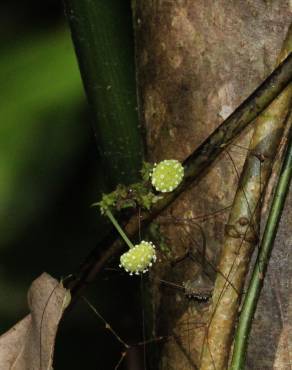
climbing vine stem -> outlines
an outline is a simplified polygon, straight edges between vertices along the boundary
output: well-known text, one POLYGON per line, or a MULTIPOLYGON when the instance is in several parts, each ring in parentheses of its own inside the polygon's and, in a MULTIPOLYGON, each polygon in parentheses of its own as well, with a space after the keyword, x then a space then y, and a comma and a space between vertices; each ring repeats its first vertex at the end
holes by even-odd
MULTIPOLYGON (((251 280, 246 294, 237 329, 236 331, 233 355, 230 370, 240 370, 244 369, 245 360, 249 334, 251 329, 251 325, 252 321, 263 284, 265 274, 278 227, 285 201, 291 181, 292 173, 292 127, 290 131, 288 143, 284 159, 274 197, 262 240, 259 250, 260 251, 253 271, 251 280)), ((291 114, 290 115, 290 122, 291 120, 291 114)))
MULTIPOLYGON (((225 229, 224 239, 220 254, 220 258, 217 266, 220 273, 216 276, 212 298, 211 314, 206 332, 202 354, 201 366, 200 370, 206 370, 212 368, 222 370, 227 368, 229 354, 231 347, 241 296, 249 267, 250 258, 259 240, 259 233, 261 213, 261 201, 265 193, 282 136, 286 126, 292 99, 292 88, 290 84, 257 119, 254 125, 254 130, 249 147, 249 151, 242 170, 238 180, 238 186, 225 229)), ((291 48, 292 33, 288 32, 278 59, 283 60, 291 48)), ((227 157, 233 162, 231 154, 226 150, 227 157)))

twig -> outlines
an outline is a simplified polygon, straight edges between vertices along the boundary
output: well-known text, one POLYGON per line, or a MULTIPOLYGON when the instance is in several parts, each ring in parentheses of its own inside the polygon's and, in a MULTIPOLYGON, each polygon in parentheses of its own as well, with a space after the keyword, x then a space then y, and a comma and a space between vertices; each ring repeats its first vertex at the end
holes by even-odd
MULTIPOLYGON (((132 344, 128 344, 112 327, 109 323, 101 314, 90 302, 88 299, 83 296, 82 297, 83 300, 99 319, 103 322, 105 329, 109 330, 112 335, 122 346, 124 350, 121 353, 121 355, 114 369, 117 370, 120 366, 123 361, 128 354, 131 348, 144 346, 154 343, 170 340, 172 339, 176 341, 179 340, 181 344, 181 342, 184 338, 184 336, 179 336, 172 332, 171 334, 156 336, 158 337, 147 339, 143 338, 143 340, 132 344)), ((188 328, 184 330, 187 331, 187 336, 190 329, 188 328)), ((204 326, 204 322, 200 325, 204 326)), ((190 323, 187 323, 187 327, 188 325, 190 323)))
POLYGON ((99 318, 104 324, 106 329, 108 329, 119 342, 123 345, 126 350, 130 348, 130 345, 125 342, 116 332, 111 326, 103 317, 97 310, 89 301, 86 297, 82 296, 83 299, 91 309, 99 318))

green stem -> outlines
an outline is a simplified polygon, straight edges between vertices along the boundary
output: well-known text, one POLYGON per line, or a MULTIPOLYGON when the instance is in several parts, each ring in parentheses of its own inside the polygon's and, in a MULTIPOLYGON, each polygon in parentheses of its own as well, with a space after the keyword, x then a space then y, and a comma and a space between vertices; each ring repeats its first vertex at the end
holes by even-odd
POLYGON ((256 265, 255 265, 249 287, 245 298, 238 325, 235 338, 235 342, 231 366, 229 370, 243 370, 244 368, 245 359, 249 335, 251 328, 252 321, 263 284, 265 273, 275 238, 280 219, 292 176, 292 129, 290 129, 289 139, 283 164, 268 218, 263 237, 259 250, 260 250, 256 265))
POLYGON ((64 0, 65 8, 70 27, 84 86, 93 116, 95 134, 101 157, 106 170, 106 178, 112 189, 119 183, 129 184, 138 180, 142 162, 143 152, 142 138, 140 134, 137 107, 134 54, 134 39, 132 25, 130 0, 109 0, 105 1, 87 0, 64 0))
POLYGON ((108 217, 120 235, 125 242, 131 250, 134 246, 127 236, 123 230, 120 226, 118 222, 113 215, 109 209, 108 208, 105 212, 105 213, 108 217))

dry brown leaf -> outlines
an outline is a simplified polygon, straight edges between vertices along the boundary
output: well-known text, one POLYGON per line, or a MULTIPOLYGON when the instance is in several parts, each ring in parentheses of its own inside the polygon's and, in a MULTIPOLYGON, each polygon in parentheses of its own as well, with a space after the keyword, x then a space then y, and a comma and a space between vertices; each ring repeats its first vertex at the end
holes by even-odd
POLYGON ((52 369, 53 353, 55 340, 59 322, 65 309, 68 305, 70 301, 70 292, 63 287, 63 285, 46 273, 44 273, 34 281, 31 286, 28 293, 28 300, 29 308, 31 313, 0 337, 0 370, 48 370, 52 369))

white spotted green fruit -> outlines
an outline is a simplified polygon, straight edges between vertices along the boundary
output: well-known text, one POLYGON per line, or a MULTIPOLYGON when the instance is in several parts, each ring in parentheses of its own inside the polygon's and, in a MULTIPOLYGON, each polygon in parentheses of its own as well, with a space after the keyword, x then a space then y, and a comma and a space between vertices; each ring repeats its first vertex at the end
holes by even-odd
POLYGON ((123 267, 126 271, 130 273, 130 275, 134 274, 139 275, 140 273, 144 273, 148 271, 149 267, 151 267, 152 263, 156 261, 156 256, 155 247, 152 242, 142 241, 141 243, 136 245, 127 252, 123 254, 120 258, 120 267, 123 267))
POLYGON ((181 182, 183 178, 184 174, 184 169, 182 165, 179 161, 175 160, 165 160, 156 165, 155 163, 151 176, 151 182, 153 186, 157 191, 164 192, 170 192, 174 190, 181 182))

